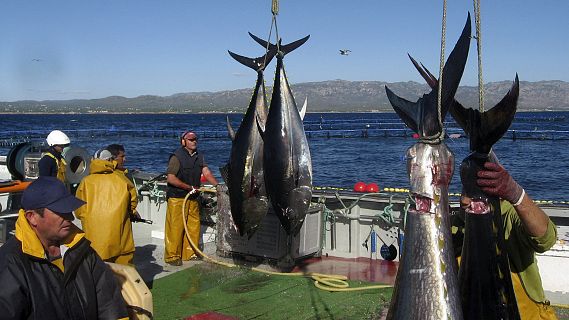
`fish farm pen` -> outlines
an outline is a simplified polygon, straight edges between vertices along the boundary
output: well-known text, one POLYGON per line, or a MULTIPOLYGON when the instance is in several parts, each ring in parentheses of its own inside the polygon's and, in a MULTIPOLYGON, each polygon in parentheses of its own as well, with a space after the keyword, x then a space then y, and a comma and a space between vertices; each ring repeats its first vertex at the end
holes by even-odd
MULTIPOLYGON (((305 131, 308 139, 363 138, 407 138, 416 137, 413 131, 404 127, 401 123, 370 122, 364 124, 345 121, 341 122, 320 124, 310 123, 305 123, 305 131)), ((178 138, 180 134, 179 130, 169 129, 119 129, 92 128, 88 129, 65 129, 66 134, 73 138, 119 137, 178 138)), ((518 140, 569 140, 569 130, 510 129, 504 134, 503 139, 518 140)), ((10 147, 27 141, 44 139, 51 130, 45 129, 36 129, 34 130, 3 130, 0 134, 0 147, 10 147)), ((195 130, 200 138, 211 139, 228 139, 228 130, 195 130)), ((446 123, 446 138, 466 138, 462 129, 453 126, 446 123)))

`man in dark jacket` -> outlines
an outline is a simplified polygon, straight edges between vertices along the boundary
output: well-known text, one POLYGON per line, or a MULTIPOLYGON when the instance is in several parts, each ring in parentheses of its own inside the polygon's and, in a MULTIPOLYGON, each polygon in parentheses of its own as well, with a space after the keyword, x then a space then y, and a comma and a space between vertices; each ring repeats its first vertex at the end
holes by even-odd
POLYGON ((40 177, 25 190, 22 197, 22 205, 16 225, 15 236, 0 248, 0 319, 126 319, 128 314, 114 275, 91 247, 83 232, 72 223, 74 211, 85 203, 71 195, 63 183, 54 177, 40 177))

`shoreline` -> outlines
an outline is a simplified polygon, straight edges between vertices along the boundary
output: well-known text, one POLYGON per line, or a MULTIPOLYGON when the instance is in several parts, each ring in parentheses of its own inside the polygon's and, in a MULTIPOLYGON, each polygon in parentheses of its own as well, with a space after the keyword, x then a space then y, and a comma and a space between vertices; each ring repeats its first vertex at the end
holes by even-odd
MULTIPOLYGON (((162 111, 152 112, 16 112, 18 113, 0 111, 0 115, 154 115, 158 114, 171 115, 177 115, 198 114, 202 115, 207 114, 212 114, 216 115, 223 114, 244 114, 244 112, 219 111, 197 112, 166 112, 162 111)), ((356 113, 367 114, 380 114, 395 113, 395 111, 373 110, 368 111, 330 111, 310 112, 306 112, 306 114, 352 114, 356 113)), ((518 110, 515 114, 526 113, 537 113, 535 112, 552 113, 569 112, 569 110, 518 110)))

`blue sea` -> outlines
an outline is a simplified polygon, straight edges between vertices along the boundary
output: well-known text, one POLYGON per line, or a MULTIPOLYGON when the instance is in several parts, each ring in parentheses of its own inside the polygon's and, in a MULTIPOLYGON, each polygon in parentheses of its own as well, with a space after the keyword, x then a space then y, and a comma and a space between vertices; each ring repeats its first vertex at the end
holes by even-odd
MULTIPOLYGON (((63 130, 71 137, 73 145, 84 147, 91 153, 111 143, 123 144, 126 149, 128 169, 158 174, 165 172, 169 154, 179 146, 179 136, 185 130, 194 130, 200 135, 199 148, 205 155, 210 168, 220 180, 219 167, 226 163, 230 154, 231 144, 227 134, 227 116, 236 131, 243 114, 37 114, 31 115, 9 114, 0 116, 0 154, 6 155, 10 148, 9 144, 23 139, 42 140, 53 129, 63 130)), ((409 184, 406 170, 405 151, 416 142, 409 131, 394 113, 312 113, 306 115, 305 124, 312 156, 314 185, 346 188, 351 189, 356 182, 377 183, 380 187, 407 188, 409 184)), ((495 145, 494 149, 501 162, 535 200, 569 201, 569 172, 567 164, 569 151, 569 112, 533 112, 529 113, 518 113, 508 133, 495 145)), ((469 152, 469 141, 449 116, 444 124, 451 137, 444 141, 454 153, 456 165, 450 191, 456 193, 460 192, 459 165, 469 152)))

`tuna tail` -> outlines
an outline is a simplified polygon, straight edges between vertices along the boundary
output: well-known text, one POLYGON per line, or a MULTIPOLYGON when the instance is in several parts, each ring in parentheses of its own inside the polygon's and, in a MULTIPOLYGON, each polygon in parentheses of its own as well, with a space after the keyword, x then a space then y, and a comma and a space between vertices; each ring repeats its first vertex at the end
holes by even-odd
POLYGON ((507 131, 513 120, 517 107, 517 102, 519 95, 519 81, 517 73, 511 88, 499 103, 491 109, 482 113, 478 110, 465 108, 458 103, 454 104, 450 111, 455 120, 470 138, 470 149, 484 154, 488 154, 493 146, 507 131))
MULTIPOLYGON (((439 123, 434 121, 438 115, 437 107, 438 81, 435 86, 428 95, 424 96, 414 103, 400 97, 395 94, 386 86, 386 90, 387 96, 394 109, 408 127, 414 131, 425 135, 429 135, 441 130, 439 123), (423 128, 418 128, 420 123, 423 128)), ((470 43, 471 23, 470 12, 461 35, 450 55, 444 67, 443 72, 444 81, 443 82, 441 102, 441 115, 444 119, 449 107, 449 100, 453 99, 461 79, 465 66, 468 54, 470 43)))
POLYGON ((275 50, 275 52, 278 48, 278 53, 283 57, 287 54, 293 51, 302 45, 309 39, 310 35, 298 40, 285 45, 280 45, 280 38, 279 41, 279 46, 276 45, 262 39, 256 36, 249 32, 249 35, 258 43, 262 46, 269 49, 269 51, 271 50, 275 50))
POLYGON ((277 52, 276 48, 269 48, 269 50, 264 56, 256 58, 251 58, 242 56, 234 53, 228 50, 228 52, 235 60, 248 67, 258 72, 263 71, 273 58, 277 52))

